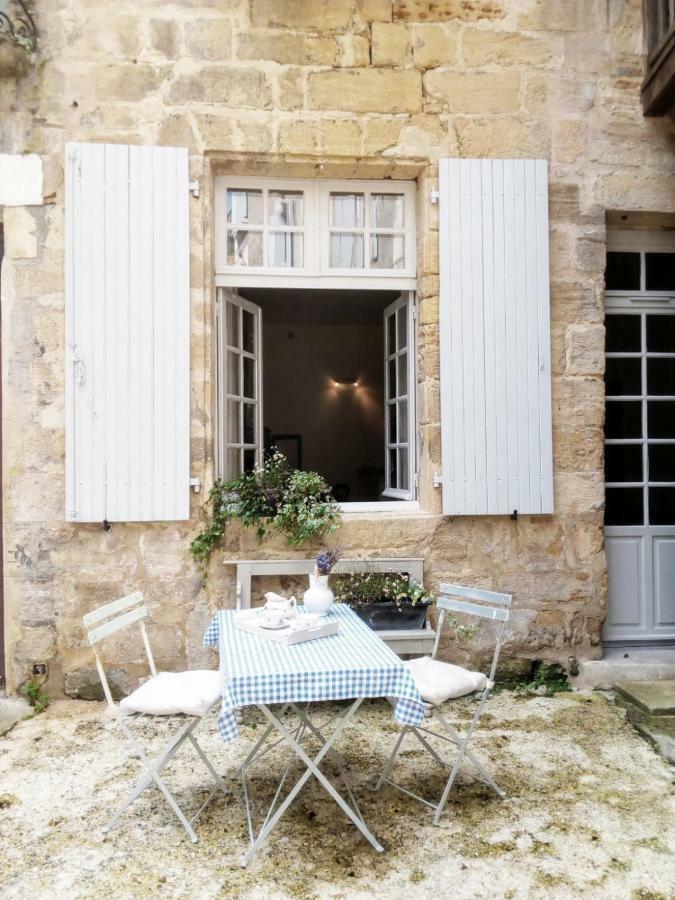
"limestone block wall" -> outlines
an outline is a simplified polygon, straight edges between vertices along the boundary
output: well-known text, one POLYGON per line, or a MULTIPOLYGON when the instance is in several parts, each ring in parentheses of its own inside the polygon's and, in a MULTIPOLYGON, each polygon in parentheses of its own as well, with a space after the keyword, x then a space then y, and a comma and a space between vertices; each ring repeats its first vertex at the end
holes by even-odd
MULTIPOLYGON (((176 145, 189 147, 191 174, 205 185, 200 200, 190 200, 192 257, 192 474, 212 479, 212 176, 218 171, 326 177, 405 177, 418 179, 420 342, 421 515, 348 516, 339 536, 351 554, 425 556, 427 585, 448 579, 514 592, 515 609, 504 656, 514 661, 597 655, 607 596, 603 543, 603 278, 607 210, 675 212, 673 126, 668 121, 644 119, 641 112, 642 38, 639 0, 219 0, 56 0, 36 4, 42 47, 34 67, 4 51, 0 59, 0 152, 40 154, 45 175, 43 204, 4 209, 6 255, 2 270, 4 567, 9 686, 15 688, 27 678, 33 661, 49 663, 51 691, 82 690, 92 659, 80 624, 83 612, 135 588, 145 592, 154 618, 150 633, 162 666, 208 663, 200 641, 211 611, 234 601, 231 575, 221 566, 223 555, 289 555, 281 541, 258 545, 253 535, 233 529, 205 584, 187 554, 205 495, 194 496, 191 522, 153 525, 115 524, 112 529, 64 523, 63 145, 69 140, 176 145), (547 517, 445 519, 430 476, 440 463, 437 210, 427 201, 442 155, 474 157, 547 157, 550 161, 551 252, 555 515, 547 517)), ((132 679, 139 672, 140 646, 121 643, 112 650, 116 665, 132 679)))

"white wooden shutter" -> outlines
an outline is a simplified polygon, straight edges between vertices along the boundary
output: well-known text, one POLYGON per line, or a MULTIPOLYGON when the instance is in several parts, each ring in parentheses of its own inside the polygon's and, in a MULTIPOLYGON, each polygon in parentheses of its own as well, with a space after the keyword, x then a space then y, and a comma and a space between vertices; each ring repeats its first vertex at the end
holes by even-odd
POLYGON ((118 145, 69 143, 66 147, 66 519, 81 522, 178 520, 189 518, 189 349, 190 335, 189 286, 188 161, 186 149, 118 145))
POLYGON ((451 515, 472 514, 549 513, 553 512, 547 168, 546 160, 486 160, 444 159, 440 161, 440 327, 443 514, 451 515))

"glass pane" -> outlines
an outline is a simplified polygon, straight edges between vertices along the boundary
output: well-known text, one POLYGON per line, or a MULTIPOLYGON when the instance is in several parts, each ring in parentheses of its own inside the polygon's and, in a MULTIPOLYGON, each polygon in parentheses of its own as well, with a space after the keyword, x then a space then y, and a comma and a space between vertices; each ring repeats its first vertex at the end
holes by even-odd
POLYGON ((330 224, 334 226, 343 227, 363 227, 364 223, 364 195, 355 193, 330 193, 330 224))
POLYGON ((642 453, 642 445, 638 444, 631 445, 605 445, 605 478, 607 482, 641 481, 643 472, 642 453))
POLYGON ((243 421, 244 419, 243 434, 244 438, 243 443, 248 444, 256 444, 255 425, 255 405, 245 403, 243 411, 243 421))
POLYGON ((641 352, 641 316, 637 315, 609 314, 606 318, 605 324, 606 328, 606 352, 641 352))
POLYGON ((395 320, 396 316, 393 314, 387 317, 387 354, 393 354, 396 350, 396 334, 395 330, 396 324, 395 320))
POLYGON ((647 360, 647 390, 649 394, 656 395, 675 395, 675 358, 651 358, 647 360))
POLYGON ((408 452, 407 448, 399 448, 399 487, 403 490, 409 490, 408 456, 408 452))
POLYGON ((263 225, 263 195, 261 190, 227 189, 227 219, 228 223, 263 225))
POLYGON ((675 444, 653 444, 648 446, 649 480, 653 482, 665 482, 663 481, 675 482, 675 444))
POLYGON ((239 363, 240 355, 228 350, 227 357, 226 389, 227 393, 239 396, 241 392, 240 387, 240 367, 239 363))
POLYGON ((381 228, 404 229, 404 194, 372 194, 370 202, 370 214, 371 212, 370 225, 371 228, 381 228))
POLYGON ((225 476, 226 480, 230 480, 241 474, 241 464, 240 460, 241 456, 241 450, 229 448, 226 455, 226 469, 225 476))
POLYGON ((239 416, 240 403, 233 400, 227 400, 227 432, 226 437, 227 443, 234 444, 241 443, 240 415, 239 416))
POLYGON ((641 395, 641 360, 636 358, 626 359, 608 358, 606 362, 605 382, 607 395, 641 395))
POLYGON ((675 352, 675 316, 671 315, 650 315, 646 317, 647 319, 647 352, 675 352))
POLYGON ((649 488, 649 524, 654 525, 670 525, 675 524, 675 487, 659 487, 657 488, 649 488))
POLYGON ((397 441, 397 403, 392 403, 388 405, 389 415, 389 442, 393 444, 397 441))
POLYGON ((228 231, 227 238, 227 264, 234 266, 261 266, 263 262, 262 249, 262 232, 239 231, 228 231))
POLYGON ((302 233, 294 232, 269 232, 268 237, 268 262, 270 266, 303 268, 304 238, 302 233))
POLYGON ((404 350, 407 346, 407 308, 398 309, 397 316, 398 349, 399 350, 404 350))
POLYGON ((643 488, 606 488, 605 525, 643 525, 643 488))
POLYGON ((388 364, 389 390, 389 399, 398 396, 396 388, 396 358, 389 360, 388 364))
POLYGON ((641 401, 607 401, 606 406, 605 433, 606 438, 638 438, 642 437, 641 401))
POLYGON ((364 262, 364 254, 363 235, 355 233, 343 233, 339 234, 331 233, 330 238, 330 255, 329 264, 331 268, 341 268, 346 269, 363 268, 364 262))
POLYGON ((240 347, 240 308, 232 303, 227 303, 226 310, 226 319, 227 343, 231 346, 236 347, 240 347))
POLYGON ((632 252, 608 252, 605 276, 605 285, 607 290, 640 290, 640 254, 632 252))
POLYGON ((388 451, 389 459, 389 486, 393 488, 397 488, 397 452, 395 448, 388 451))
POLYGON ((645 257, 646 273, 646 289, 653 291, 669 291, 675 289, 675 253, 646 253, 645 257))
POLYGON ((268 195, 268 223, 272 225, 303 225, 303 191, 275 191, 269 190, 268 195))
POLYGON ((398 367, 398 395, 402 396, 407 394, 407 365, 408 363, 407 352, 398 357, 397 361, 398 367))
POLYGON ((648 434, 650 438, 675 438, 675 401, 648 401, 648 434))
POLYGON ((248 357, 243 357, 243 387, 244 385, 243 394, 245 397, 252 398, 256 398, 255 387, 255 359, 248 357))
POLYGON ((399 443, 408 443, 408 404, 406 400, 398 404, 399 422, 399 426, 398 439, 399 443))
POLYGON ((370 260, 369 264, 371 268, 382 269, 397 269, 404 268, 405 261, 404 256, 404 239, 403 235, 393 235, 371 234, 370 239, 370 260))
POLYGON ((243 336, 243 349, 248 352, 253 353, 255 352, 255 316, 250 312, 246 310, 242 310, 243 336))
POLYGON ((256 451, 253 449, 245 449, 243 452, 243 459, 244 463, 243 468, 245 472, 250 472, 255 468, 256 462, 256 451))

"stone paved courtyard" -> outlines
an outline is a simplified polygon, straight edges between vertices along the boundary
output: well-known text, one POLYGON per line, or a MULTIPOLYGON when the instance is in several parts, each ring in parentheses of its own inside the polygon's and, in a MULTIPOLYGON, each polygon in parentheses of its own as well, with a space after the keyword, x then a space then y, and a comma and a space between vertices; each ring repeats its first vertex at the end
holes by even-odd
MULTIPOLYGON (((535 897, 670 898, 675 896, 675 825, 672 770, 626 722, 622 711, 602 695, 566 694, 545 699, 504 692, 491 699, 478 745, 509 797, 501 803, 465 770, 439 829, 432 827, 428 810, 388 788, 377 794, 369 789, 396 731, 387 703, 370 701, 343 739, 342 749, 353 770, 366 819, 388 850, 382 857, 374 853, 313 781, 252 865, 243 871, 237 861, 245 842, 245 820, 236 800, 214 802, 199 821, 199 844, 190 845, 157 792, 147 792, 107 840, 99 831, 136 769, 113 722, 102 717, 102 704, 67 701, 53 704, 46 713, 19 724, 0 741, 0 894, 4 898, 107 897, 357 897, 535 897)), ((202 727, 202 742, 220 770, 228 774, 259 732, 254 716, 247 712, 241 740, 227 748, 216 733, 215 715, 202 727)), ((187 748, 177 759, 169 779, 183 807, 195 808, 208 782, 187 748)), ((440 788, 442 775, 410 743, 401 758, 398 774, 410 780, 419 765, 417 784, 428 795, 440 788)), ((269 796, 282 759, 267 757, 254 781, 254 789, 269 796)), ((458 723, 469 714, 465 705, 455 708, 458 723)))

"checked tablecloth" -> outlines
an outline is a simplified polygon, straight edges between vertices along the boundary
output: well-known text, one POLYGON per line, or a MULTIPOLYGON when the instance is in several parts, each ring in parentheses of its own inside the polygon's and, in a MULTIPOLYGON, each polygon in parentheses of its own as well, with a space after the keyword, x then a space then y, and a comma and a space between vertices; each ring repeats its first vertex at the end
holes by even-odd
MULTIPOLYGON (((246 705, 338 700, 362 697, 389 697, 397 699, 394 715, 401 724, 420 725, 424 716, 423 702, 408 669, 386 644, 347 606, 335 604, 327 616, 339 619, 340 629, 337 634, 300 643, 288 647, 235 628, 235 610, 221 610, 213 618, 204 636, 204 644, 220 647, 221 669, 225 674, 222 707, 218 722, 224 741, 232 741, 238 736, 235 709, 246 705)), ((299 607, 299 614, 304 614, 304 607, 299 607)))

